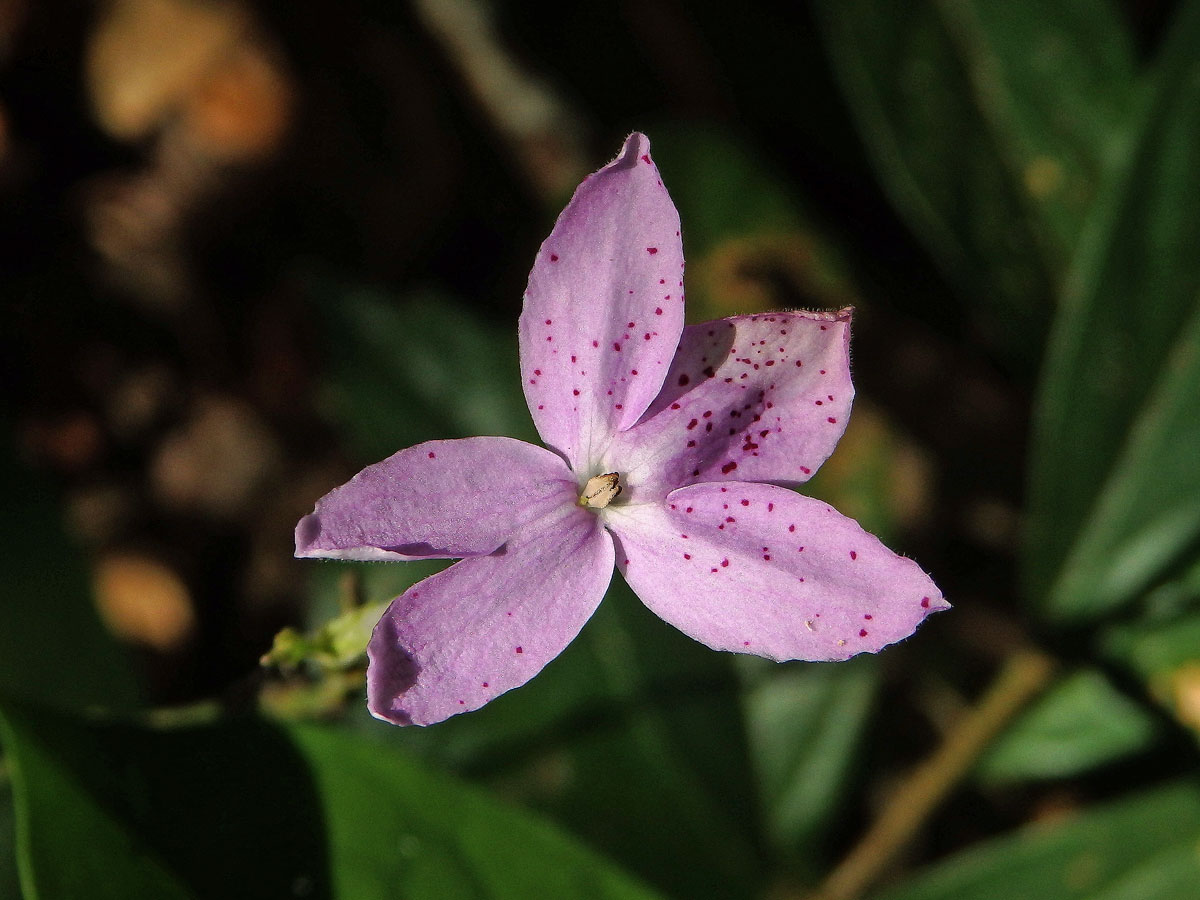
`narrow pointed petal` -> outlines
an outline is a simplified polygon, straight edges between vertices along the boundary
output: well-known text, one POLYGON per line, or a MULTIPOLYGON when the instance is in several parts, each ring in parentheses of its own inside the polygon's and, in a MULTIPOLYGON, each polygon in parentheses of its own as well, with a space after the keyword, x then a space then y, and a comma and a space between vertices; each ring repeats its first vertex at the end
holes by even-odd
POLYGON ((679 218, 649 154, 649 139, 637 133, 629 136, 618 158, 583 182, 540 249, 529 280, 519 326, 523 386, 532 416, 544 442, 563 453, 577 473, 589 469, 615 433, 634 424, 659 392, 676 348, 683 323, 683 258, 679 218))
POLYGON ((296 556, 368 560, 399 560, 464 557, 492 553, 526 523, 560 506, 574 507, 578 489, 575 479, 561 458, 543 448, 505 437, 478 437, 460 440, 434 441, 413 446, 361 471, 350 481, 321 498, 312 513, 301 520, 295 531, 296 556))
POLYGON ((639 424, 616 437, 604 463, 620 473, 631 503, 661 499, 670 490, 690 483, 721 481, 765 481, 792 487, 805 481, 829 457, 846 426, 854 393, 850 376, 848 350, 850 317, 849 309, 836 313, 780 313, 735 317, 687 327, 662 391, 639 424))
POLYGON ((690 636, 714 649, 755 654, 777 660, 842 660, 862 652, 874 652, 911 634, 928 613, 949 607, 929 577, 913 561, 893 553, 854 522, 822 502, 773 485, 731 482, 723 484, 698 484, 673 491, 663 503, 608 508, 605 520, 617 539, 618 564, 631 587, 652 611, 690 636))
POLYGON ((597 608, 610 582, 614 557, 613 542, 595 515, 577 507, 566 507, 526 526, 495 554, 463 560, 411 588, 395 600, 376 627, 369 644, 368 705, 374 716, 398 724, 428 725, 484 705, 497 696, 528 681, 569 644, 597 608))

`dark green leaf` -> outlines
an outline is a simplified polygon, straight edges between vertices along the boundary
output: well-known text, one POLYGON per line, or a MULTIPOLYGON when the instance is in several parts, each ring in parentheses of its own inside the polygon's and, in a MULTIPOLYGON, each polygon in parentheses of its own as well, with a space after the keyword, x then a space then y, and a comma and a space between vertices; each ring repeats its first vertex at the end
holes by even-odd
POLYGON ((1171 676, 1176 671, 1187 666, 1200 666, 1200 613, 1193 613, 1162 622, 1140 623, 1115 627, 1107 633, 1103 642, 1106 652, 1129 666, 1148 684, 1156 684, 1171 676))
POLYGON ((1144 900, 1193 900, 1200 877, 1200 858, 1195 849, 1200 836, 1200 787, 1189 781, 1132 796, 1103 808, 1089 810, 1063 823, 1028 826, 1014 835, 965 851, 894 889, 881 893, 875 900, 1011 900, 1015 898, 1053 898, 1057 900, 1144 900))
POLYGON ((723 241, 735 237, 795 231, 803 223, 796 202, 783 191, 783 180, 759 161, 751 149, 738 141, 725 129, 706 128, 693 125, 665 124, 653 129, 655 160, 666 175, 673 200, 679 206, 688 256, 707 254, 723 241))
POLYGON ((1189 576, 1155 591, 1149 599, 1155 605, 1141 621, 1117 624, 1106 629, 1101 639, 1101 650, 1111 659, 1131 669, 1145 685, 1149 693, 1183 724, 1200 734, 1200 707, 1197 703, 1200 689, 1200 613, 1195 604, 1200 594, 1200 564, 1196 564, 1189 576), (1191 607, 1172 613, 1172 609, 1181 598, 1188 598, 1191 607))
POLYGON ((319 310, 328 330, 324 342, 329 354, 327 401, 332 417, 341 423, 353 449, 366 461, 375 461, 420 441, 479 435, 504 435, 530 440, 536 439, 520 386, 515 319, 508 330, 488 325, 451 298, 424 294, 394 299, 369 291, 328 289, 333 296, 323 301, 319 310))
POLYGON ((252 722, 174 732, 152 732, 129 726, 87 726, 75 719, 6 705, 0 713, 0 738, 12 767, 18 831, 18 861, 28 896, 64 900, 122 900, 133 897, 191 898, 224 896, 271 897, 290 896, 298 886, 311 887, 310 897, 329 897, 320 811, 303 763, 286 737, 270 726, 252 722))
POLYGON ((396 737, 402 744, 493 783, 545 813, 660 888, 676 896, 743 897, 763 875, 755 837, 756 814, 736 682, 727 655, 715 653, 680 634, 648 611, 619 579, 578 638, 534 680, 479 710, 426 729, 406 729, 396 737))
POLYGON ((334 896, 366 900, 370 898, 513 898, 519 900, 534 897, 650 900, 654 895, 590 852, 573 843, 550 826, 508 808, 444 776, 429 772, 401 753, 348 737, 345 733, 310 725, 291 728, 298 747, 308 760, 325 810, 334 896))
POLYGON ((745 702, 748 738, 765 812, 768 835, 777 848, 792 856, 809 851, 839 804, 854 768, 857 749, 862 738, 878 685, 877 657, 865 655, 838 665, 802 663, 770 667, 755 665, 745 702))
POLYGON ((1089 234, 1077 255, 1050 346, 1036 419, 1024 563, 1027 595, 1042 615, 1054 620, 1087 620, 1128 602, 1170 567, 1200 534, 1200 467, 1195 466, 1195 449, 1200 423, 1200 256, 1193 251, 1200 242, 1200 68, 1193 49, 1200 38, 1200 4, 1190 3, 1182 10, 1156 72, 1156 93, 1141 124, 1137 147, 1126 172, 1097 204, 1089 234))
POLYGON ((1192 319, 1178 336, 1168 358, 1163 360, 1160 381, 1149 391, 1116 458, 1056 582, 1049 600, 1051 614, 1072 618, 1095 615, 1133 599, 1193 549, 1200 534, 1200 470, 1196 452, 1200 445, 1200 303, 1192 319))
POLYGON ((1157 733, 1155 718, 1136 703, 1115 689, 1099 671, 1082 670, 1059 681, 1018 718, 989 749, 978 765, 977 774, 984 781, 994 783, 1073 776, 1148 748, 1155 740, 1157 733))
POLYGON ((1106 0, 1062 0, 1053 4, 1029 0, 999 3, 986 0, 933 0, 966 70, 972 97, 992 136, 998 163, 1008 171, 1043 242, 1053 274, 1061 275, 1082 231, 1099 184, 1122 155, 1139 89, 1133 48, 1116 3, 1106 0))
POLYGON ((16 830, 12 775, 9 763, 3 754, 3 746, 0 744, 0 897, 16 899, 22 897, 16 858, 16 830))
POLYGON ((691 125, 665 124, 652 129, 656 159, 668 182, 681 216, 688 267, 688 320, 699 321, 775 307, 840 308, 853 302, 853 293, 839 257, 827 236, 817 228, 789 190, 785 179, 765 163, 754 147, 722 130, 691 125))
POLYGON ((821 0, 818 8, 831 58, 870 155, 893 202, 960 292, 979 308, 980 323, 1014 362, 1036 361, 1049 302, 1103 172, 1108 169, 1134 97, 1133 68, 1128 43, 1112 6, 1103 0, 1048 4, 1027 0, 999 4, 966 0, 931 0, 900 4, 871 0, 821 0))
POLYGON ((10 435, 0 422, 0 494, 4 499, 4 514, 0 528, 0 543, 5 549, 4 598, 0 605, 0 691, 51 705, 78 710, 93 707, 114 709, 129 708, 136 702, 138 691, 126 656, 97 617, 80 549, 67 540, 61 525, 61 513, 53 486, 18 465, 9 442, 10 435))
POLYGON ((0 718, 0 736, 13 763, 20 865, 30 896, 68 900, 72 898, 201 897, 426 898, 651 898, 651 893, 550 827, 417 764, 403 754, 344 732, 312 726, 280 727, 254 720, 162 731, 127 725, 91 724, 8 705, 0 718))

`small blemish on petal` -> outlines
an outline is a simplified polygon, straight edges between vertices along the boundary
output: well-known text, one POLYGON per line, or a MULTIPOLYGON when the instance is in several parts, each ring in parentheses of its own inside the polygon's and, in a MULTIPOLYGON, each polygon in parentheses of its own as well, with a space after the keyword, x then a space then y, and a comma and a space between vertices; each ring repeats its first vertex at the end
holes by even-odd
POLYGON ((654 255, 658 252, 658 248, 654 247, 647 247, 646 250, 650 255, 654 255))
POLYGON ((521 646, 516 646, 515 649, 515 653, 519 654, 523 654, 523 647, 521 646))

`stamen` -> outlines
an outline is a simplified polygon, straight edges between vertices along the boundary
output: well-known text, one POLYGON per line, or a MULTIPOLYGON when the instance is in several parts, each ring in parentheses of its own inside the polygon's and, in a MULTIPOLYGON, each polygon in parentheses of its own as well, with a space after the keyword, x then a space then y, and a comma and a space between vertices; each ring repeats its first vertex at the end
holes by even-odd
POLYGON ((580 506, 589 508, 602 509, 608 506, 622 491, 618 473, 613 472, 592 477, 586 484, 578 501, 580 506))

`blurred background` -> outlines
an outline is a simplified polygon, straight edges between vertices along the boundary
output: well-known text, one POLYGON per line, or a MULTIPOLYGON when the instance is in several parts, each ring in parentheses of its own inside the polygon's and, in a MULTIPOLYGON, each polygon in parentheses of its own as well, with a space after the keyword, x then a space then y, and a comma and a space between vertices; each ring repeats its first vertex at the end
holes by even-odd
POLYGON ((0 896, 135 896, 1194 897, 1200 878, 1200 793, 1195 782, 1200 688, 1200 3, 1165 0, 970 0, 563 4, 485 0, 297 2, 190 0, 0 1, 0 366, 4 515, 0 520, 0 896), (386 601, 441 564, 325 564, 292 559, 292 528, 319 497, 363 467, 419 440, 494 433, 536 440, 518 383, 515 322, 532 257, 580 178, 609 160, 633 129, 646 132, 683 221, 690 322, 774 308, 857 308, 852 354, 859 399, 842 445, 805 491, 827 499, 930 572, 955 608, 884 654, 839 665, 771 665, 713 654, 661 624, 619 583, 582 637, 527 687, 434 729, 392 729, 364 713, 362 647, 386 601))

